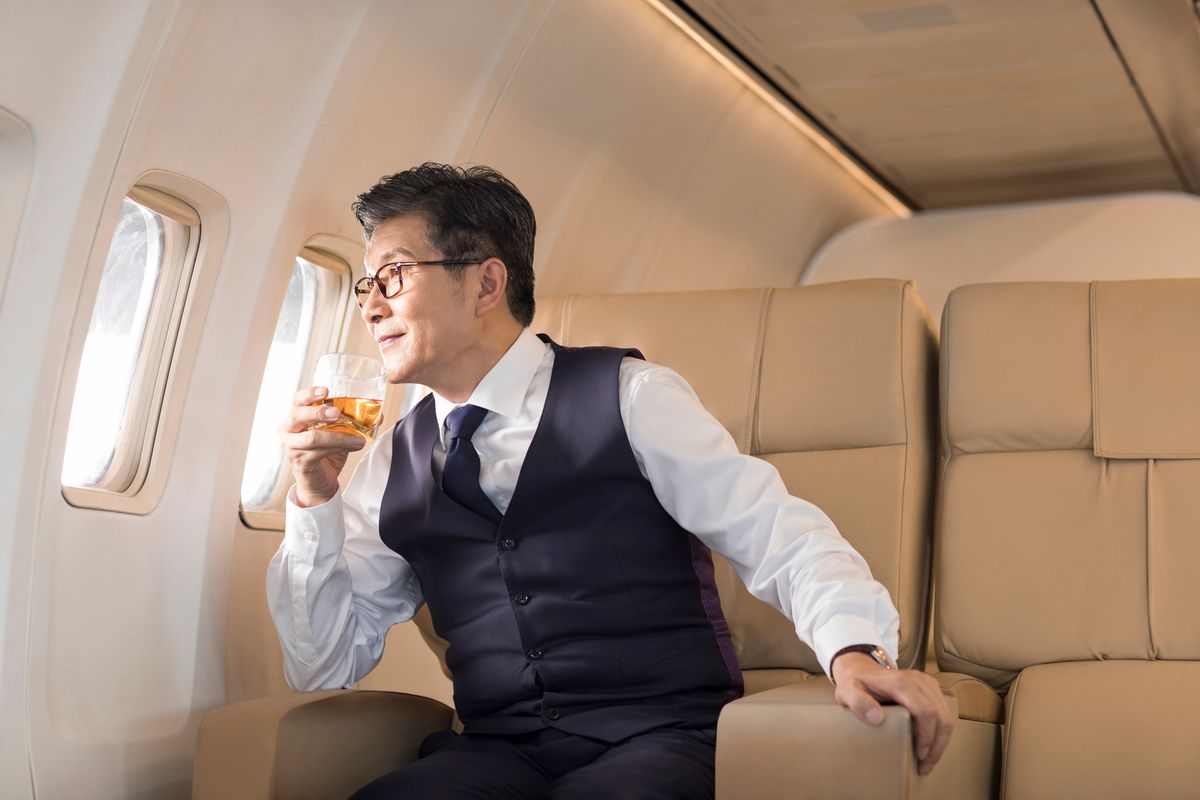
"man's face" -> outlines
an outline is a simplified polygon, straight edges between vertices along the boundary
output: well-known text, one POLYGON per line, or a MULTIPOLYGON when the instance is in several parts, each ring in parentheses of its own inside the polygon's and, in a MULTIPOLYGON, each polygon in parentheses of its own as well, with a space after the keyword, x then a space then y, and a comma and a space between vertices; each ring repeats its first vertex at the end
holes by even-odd
MULTIPOLYGON (((386 300, 376 287, 366 299, 361 312, 379 346, 390 382, 436 385, 446 370, 453 369, 458 356, 477 342, 481 334, 473 300, 471 266, 461 283, 440 266, 402 267, 403 289, 397 296, 386 300)), ((375 229, 367 248, 364 260, 368 273, 373 276, 383 265, 401 261, 427 261, 444 259, 444 255, 431 247, 427 240, 428 225, 421 216, 408 215, 390 218, 375 229)))

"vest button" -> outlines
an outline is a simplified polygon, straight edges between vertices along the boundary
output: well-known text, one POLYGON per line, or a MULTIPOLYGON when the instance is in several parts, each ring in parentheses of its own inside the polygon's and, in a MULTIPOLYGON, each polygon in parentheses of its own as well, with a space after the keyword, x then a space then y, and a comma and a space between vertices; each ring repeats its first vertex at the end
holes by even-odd
POLYGON ((560 711, 556 708, 551 708, 546 711, 546 717, 551 720, 558 720, 561 715, 560 711))
POLYGON ((505 538, 501 540, 500 545, 504 550, 511 551, 516 549, 517 543, 514 539, 510 538, 505 538))
POLYGON ((540 648, 535 647, 528 649, 527 653, 528 657, 533 660, 540 660, 543 656, 543 652, 540 648))
POLYGON ((522 593, 518 593, 512 596, 513 601, 519 605, 525 605, 529 603, 531 598, 528 594, 522 593))

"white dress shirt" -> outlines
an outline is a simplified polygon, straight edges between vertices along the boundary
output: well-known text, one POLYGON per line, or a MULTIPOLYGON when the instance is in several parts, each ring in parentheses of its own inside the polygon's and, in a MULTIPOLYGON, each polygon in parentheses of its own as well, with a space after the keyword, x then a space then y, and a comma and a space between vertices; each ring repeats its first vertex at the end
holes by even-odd
MULTIPOLYGON (((835 652, 851 644, 879 644, 896 657, 900 618, 885 588, 873 579, 865 561, 838 532, 830 519, 813 504, 789 495, 776 469, 764 460, 741 454, 727 431, 703 407, 689 385, 673 370, 638 359, 624 358, 619 375, 620 413, 639 467, 665 510, 683 527, 730 562, 751 593, 787 615, 826 671, 835 652)), ((412 617, 424 600, 411 565, 381 541, 378 529, 379 510, 390 470, 392 435, 382 435, 369 449, 344 491, 320 506, 300 508, 289 491, 284 540, 268 567, 268 602, 280 637, 288 682, 301 691, 350 687, 379 663, 389 627, 412 617)), ((526 329, 474 390, 467 402, 490 410, 471 440, 481 461, 480 487, 502 513, 507 509, 546 400, 554 358, 553 350, 526 329)), ((457 405, 433 393, 441 435, 434 445, 434 468, 438 478, 445 458, 445 417, 457 405)))

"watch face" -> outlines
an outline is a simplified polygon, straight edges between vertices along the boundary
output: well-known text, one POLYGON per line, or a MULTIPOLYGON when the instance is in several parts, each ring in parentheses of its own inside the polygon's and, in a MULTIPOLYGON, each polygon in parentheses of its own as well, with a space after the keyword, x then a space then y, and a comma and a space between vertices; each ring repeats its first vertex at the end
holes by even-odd
POLYGON ((871 651, 870 655, 883 667, 894 670, 898 669, 895 663, 882 647, 876 647, 871 651))

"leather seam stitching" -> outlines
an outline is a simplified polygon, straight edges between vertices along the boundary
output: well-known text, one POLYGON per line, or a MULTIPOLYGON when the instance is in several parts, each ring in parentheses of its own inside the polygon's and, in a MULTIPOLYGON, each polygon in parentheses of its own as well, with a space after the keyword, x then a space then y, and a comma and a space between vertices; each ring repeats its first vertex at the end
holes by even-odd
MULTIPOLYGON (((912 445, 909 427, 909 408, 905 375, 906 350, 904 333, 905 299, 912 282, 902 283, 899 294, 898 313, 898 330, 901 400, 904 425, 904 454, 898 503, 899 533, 897 537, 894 552, 896 596, 896 603, 898 615, 906 599, 902 594, 904 590, 902 559, 905 548, 905 509, 909 484, 909 465, 912 445)), ((900 650, 899 640, 896 648, 900 650)), ((904 618, 900 619, 902 627, 904 618)))
POLYGON ((1193 459, 1200 458, 1200 452, 1173 452, 1169 451, 1155 452, 1128 452, 1105 450, 1107 451, 1093 450, 1094 454, 1098 457, 1116 460, 1124 460, 1169 459, 1193 459))
POLYGON ((950 395, 951 381, 950 377, 952 360, 950 346, 952 326, 951 320, 955 297, 951 295, 947 300, 944 310, 943 329, 941 333, 940 352, 944 349, 945 359, 944 375, 939 377, 939 388, 944 385, 940 393, 944 402, 939 404, 938 414, 939 418, 939 425, 944 441, 945 459, 947 463, 954 454, 954 448, 951 441, 950 428, 950 395))
POLYGON ((1100 347, 1099 330, 1097 323, 1097 308, 1098 302, 1096 281, 1092 281, 1089 285, 1089 316, 1091 380, 1091 405, 1093 436, 1092 448, 1093 454, 1099 456, 1105 448, 1101 445, 1100 414, 1100 385, 1099 352, 1100 347))
POLYGON ((570 337, 569 333, 571 322, 571 316, 576 295, 569 295, 565 297, 561 312, 560 323, 560 330, 564 345, 570 346, 570 337))
POLYGON ((1144 506, 1145 504, 1145 517, 1144 521, 1145 531, 1145 551, 1146 565, 1145 569, 1146 591, 1147 632, 1149 641, 1151 658, 1156 660, 1158 656, 1158 648, 1155 641, 1153 625, 1151 574, 1151 494, 1150 489, 1151 473, 1154 466, 1154 459, 1149 459, 1146 464, 1144 506))
POLYGON ((907 446, 904 442, 894 442, 874 445, 851 447, 818 448, 774 451, 755 453, 760 457, 779 455, 805 454, 854 452, 889 449, 907 446))
POLYGON ((760 419, 759 406, 761 399, 761 386, 763 354, 765 347, 765 334, 770 301, 774 288, 766 288, 760 297, 759 313, 754 352, 751 365, 750 384, 750 395, 747 399, 746 430, 744 441, 744 452, 751 455, 756 455, 759 448, 759 438, 757 428, 760 419))

